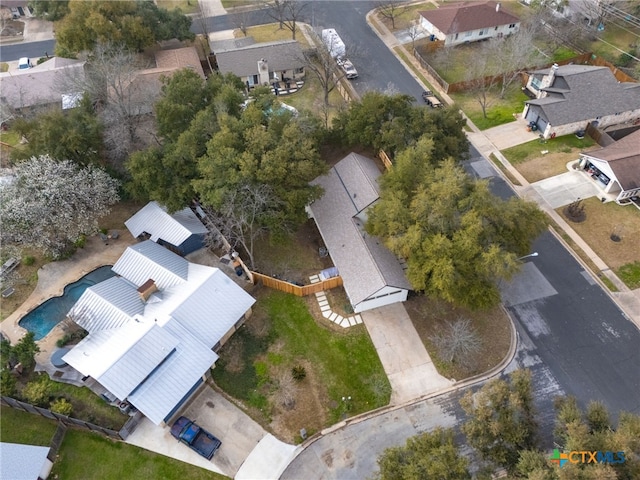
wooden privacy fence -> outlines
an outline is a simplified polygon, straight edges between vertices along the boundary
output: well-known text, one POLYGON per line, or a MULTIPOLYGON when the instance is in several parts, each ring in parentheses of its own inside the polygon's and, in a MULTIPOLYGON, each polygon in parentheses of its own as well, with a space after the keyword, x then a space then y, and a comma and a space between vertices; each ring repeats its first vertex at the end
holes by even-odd
POLYGON ((47 409, 39 407, 9 397, 3 396, 0 399, 0 404, 19 410, 39 415, 43 417, 58 421, 67 426, 73 426, 86 429, 90 431, 97 432, 109 437, 120 440, 125 440, 135 427, 139 421, 139 417, 130 417, 124 427, 119 431, 117 431, 103 427, 78 419, 55 413, 47 409), (135 425, 130 425, 130 423, 135 423, 135 425))
POLYGON ((252 272, 255 280, 262 282, 264 286, 286 292, 298 296, 305 296, 322 291, 338 287, 343 285, 342 278, 339 276, 315 283, 307 285, 301 286, 266 275, 255 272, 252 272))

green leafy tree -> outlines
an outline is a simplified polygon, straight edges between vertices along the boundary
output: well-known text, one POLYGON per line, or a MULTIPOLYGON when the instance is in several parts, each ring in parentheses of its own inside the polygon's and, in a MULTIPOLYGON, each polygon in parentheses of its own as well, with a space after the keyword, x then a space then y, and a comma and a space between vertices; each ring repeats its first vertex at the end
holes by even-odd
POLYGON ((13 397, 17 390, 16 386, 17 384, 15 376, 6 368, 2 368, 0 371, 0 394, 3 396, 13 397))
POLYGON ((84 97, 79 106, 66 112, 55 110, 44 113, 32 120, 18 119, 14 123, 14 130, 29 140, 22 148, 12 150, 11 154, 12 158, 21 160, 44 155, 49 155, 54 158, 70 160, 79 165, 96 164, 100 162, 102 157, 102 125, 91 108, 91 103, 89 97, 84 97))
POLYGON ((512 373, 509 380, 497 379, 488 382, 475 394, 468 390, 460 403, 469 418, 462 427, 469 445, 476 449, 483 459, 497 466, 505 467, 510 473, 515 472, 522 451, 535 448, 537 427, 534 417, 534 411, 530 372, 526 370, 517 370, 512 373))
POLYGON ((468 460, 460 455, 453 441, 453 431, 438 428, 431 432, 426 432, 408 439, 405 446, 388 448, 381 455, 378 459, 379 472, 376 477, 381 480, 418 480, 422 479, 459 480, 471 478, 468 468, 468 460))
POLYGON ((62 19, 68 12, 68 8, 69 0, 31 0, 28 5, 34 10, 34 14, 39 17, 52 22, 62 19))
POLYGON ((408 261, 407 276, 414 289, 421 290, 450 302, 473 309, 489 308, 500 302, 498 282, 511 277, 519 267, 518 258, 529 251, 533 239, 542 232, 546 224, 545 216, 534 204, 515 198, 505 201, 491 194, 486 182, 472 180, 451 158, 438 165, 430 153, 434 143, 422 138, 415 146, 407 148, 397 157, 393 168, 381 179, 381 200, 371 208, 366 227, 369 233, 382 237, 390 250, 408 261))
POLYGON ((468 142, 463 130, 465 120, 455 109, 431 109, 415 105, 413 98, 407 95, 388 95, 378 92, 367 92, 360 101, 351 103, 349 109, 340 113, 333 122, 333 130, 346 144, 368 146, 378 150, 382 149, 393 157, 406 148, 414 145, 421 138, 429 138, 433 140, 432 155, 436 163, 448 157, 460 160, 468 155, 468 142))
POLYGON ((35 343, 34 336, 35 336, 33 332, 27 332, 16 344, 12 349, 17 361, 22 364, 24 371, 30 371, 35 364, 35 355, 40 352, 39 346, 35 343))
POLYGON ((191 21, 178 10, 169 12, 156 6, 153 2, 129 0, 116 1, 96 0, 89 2, 82 0, 69 0, 68 5, 68 13, 55 24, 56 36, 56 54, 63 56, 75 56, 83 51, 92 50, 97 43, 120 43, 133 50, 140 51, 156 42, 176 38, 180 40, 194 39, 194 35, 189 29, 191 21))

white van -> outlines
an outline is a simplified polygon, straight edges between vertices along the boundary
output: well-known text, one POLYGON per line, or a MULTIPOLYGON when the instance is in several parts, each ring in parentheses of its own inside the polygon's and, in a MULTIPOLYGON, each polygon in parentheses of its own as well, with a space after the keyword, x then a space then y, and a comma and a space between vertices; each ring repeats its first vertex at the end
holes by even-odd
POLYGON ((18 69, 22 70, 23 69, 27 69, 33 67, 33 65, 28 57, 23 57, 19 59, 18 64, 18 69))

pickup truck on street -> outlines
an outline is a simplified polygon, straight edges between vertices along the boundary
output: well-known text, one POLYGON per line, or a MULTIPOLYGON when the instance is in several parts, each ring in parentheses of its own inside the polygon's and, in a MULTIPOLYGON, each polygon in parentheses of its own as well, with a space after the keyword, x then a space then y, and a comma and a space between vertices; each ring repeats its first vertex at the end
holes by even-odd
POLYGON ((193 421, 182 415, 174 424, 171 429, 172 436, 188 446, 202 456, 210 460, 221 445, 221 441, 213 435, 199 426, 193 421))

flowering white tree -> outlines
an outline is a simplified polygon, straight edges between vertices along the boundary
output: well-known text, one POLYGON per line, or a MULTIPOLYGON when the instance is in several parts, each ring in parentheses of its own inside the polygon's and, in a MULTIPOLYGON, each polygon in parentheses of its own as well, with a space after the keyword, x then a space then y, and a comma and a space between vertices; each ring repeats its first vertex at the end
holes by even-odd
POLYGON ((83 168, 68 160, 58 161, 46 156, 32 158, 19 164, 15 169, 15 176, 12 182, 0 188, 0 218, 2 218, 2 241, 29 244, 42 249, 54 258, 58 258, 68 252, 73 243, 84 234, 89 234, 97 231, 99 218, 109 213, 110 207, 119 200, 118 191, 119 182, 108 175, 105 171, 91 166, 83 168))

